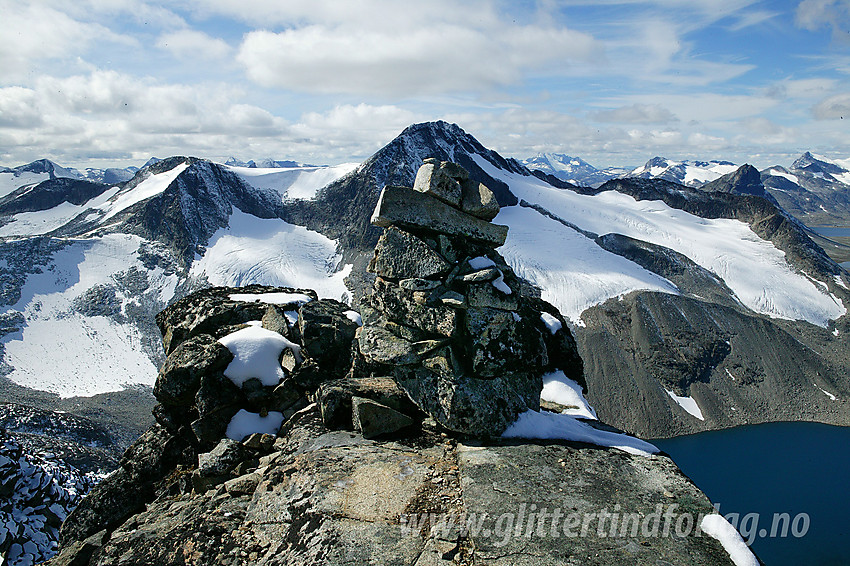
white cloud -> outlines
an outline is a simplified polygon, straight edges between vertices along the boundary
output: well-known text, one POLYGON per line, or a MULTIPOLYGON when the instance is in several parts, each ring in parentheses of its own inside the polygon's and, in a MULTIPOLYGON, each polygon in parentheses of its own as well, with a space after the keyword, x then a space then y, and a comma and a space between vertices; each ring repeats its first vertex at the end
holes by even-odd
POLYGON ((349 21, 336 22, 336 17, 329 16, 330 24, 320 19, 327 14, 318 8, 319 16, 312 15, 308 24, 295 26, 278 33, 262 30, 247 33, 237 58, 245 67, 247 75, 260 85, 304 92, 347 93, 412 96, 438 93, 471 91, 517 83, 530 73, 556 73, 573 64, 598 60, 601 55, 601 47, 590 35, 568 29, 534 24, 520 25, 496 18, 486 9, 480 15, 460 6, 442 13, 439 7, 394 3, 392 9, 364 20, 362 13, 349 21), (393 21, 404 22, 394 27, 393 21))
POLYGON ((640 124, 638 123, 649 124, 653 123, 662 124, 677 121, 675 115, 667 109, 657 105, 641 104, 636 104, 605 110, 601 110, 593 113, 589 116, 596 121, 603 122, 629 123, 640 124))
POLYGON ((221 60, 227 58, 233 50, 224 40, 212 37, 200 31, 187 29, 161 34, 156 43, 158 48, 172 52, 177 56, 187 59, 198 59, 221 60))
POLYGON ((845 119, 850 120, 850 93, 843 93, 824 99, 812 108, 812 113, 815 118, 819 120, 845 119))
POLYGON ((123 37, 98 24, 78 21, 61 12, 43 4, 21 4, 7 0, 0 0, 0 9, 3 31, 0 35, 0 68, 2 72, 0 83, 11 84, 32 74, 40 61, 52 59, 65 60, 73 60, 87 51, 95 39, 103 41, 131 42, 129 38, 123 37))
POLYGON ((824 28, 831 29, 833 40, 842 43, 850 43, 850 3, 845 0, 804 0, 798 5, 795 16, 795 22, 799 27, 811 31, 817 31, 824 28))

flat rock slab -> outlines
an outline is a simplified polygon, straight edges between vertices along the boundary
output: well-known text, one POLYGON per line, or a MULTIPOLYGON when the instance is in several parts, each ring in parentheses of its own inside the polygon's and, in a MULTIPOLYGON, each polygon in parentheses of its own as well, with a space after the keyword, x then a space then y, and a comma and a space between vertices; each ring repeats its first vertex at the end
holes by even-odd
POLYGON ((406 187, 385 186, 371 220, 374 225, 382 227, 397 226, 404 229, 428 229, 451 236, 463 237, 495 247, 503 245, 507 237, 508 227, 491 223, 456 209, 447 204, 428 195, 406 187))
MULTIPOLYGON (((477 561, 493 566, 545 565, 654 566, 665 564, 711 565, 732 564, 729 556, 716 540, 705 535, 695 536, 694 522, 714 511, 710 502, 675 465, 670 458, 633 456, 618 451, 575 444, 528 444, 480 446, 458 444, 458 455, 464 507, 469 515, 487 516, 477 536, 471 535, 477 561), (684 514, 692 517, 688 536, 678 536, 676 524, 684 514), (632 522, 623 531, 621 518, 630 514, 640 525, 636 536, 631 536, 632 522), (618 514, 615 536, 610 536, 613 518, 608 515, 600 525, 600 514, 618 514), (665 511, 671 512, 668 534, 664 537, 665 511), (554 530, 552 515, 557 508, 562 515, 554 530), (657 535, 653 535, 656 514, 658 518, 657 535), (565 529, 568 520, 572 526, 565 529)), ((682 519, 680 532, 686 532, 686 519, 682 519)))

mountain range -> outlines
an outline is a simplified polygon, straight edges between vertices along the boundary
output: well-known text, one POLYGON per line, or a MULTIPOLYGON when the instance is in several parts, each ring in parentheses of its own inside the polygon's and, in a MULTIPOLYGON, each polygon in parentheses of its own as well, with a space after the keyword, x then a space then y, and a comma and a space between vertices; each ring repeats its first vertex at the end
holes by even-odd
MULTIPOLYGON (((0 355, 0 389, 8 400, 49 406, 100 394, 103 415, 110 415, 107 397, 152 386, 163 353, 153 316, 176 299, 202 286, 256 283, 315 289, 320 296, 356 303, 372 280, 365 268, 381 230, 368 222, 383 185, 411 186, 418 167, 427 156, 458 163, 494 192, 503 209, 494 222, 510 226, 507 242, 500 250, 514 270, 569 319, 585 364, 588 398, 606 422, 643 436, 668 436, 761 421, 806 419, 841 424, 850 423, 847 343, 850 277, 815 241, 792 205, 845 186, 844 167, 807 154, 786 170, 776 167, 757 174, 725 162, 656 163, 591 188, 563 180, 567 172, 590 171, 585 161, 547 156, 561 168, 530 167, 488 149, 455 124, 432 122, 413 125, 363 163, 326 167, 287 163, 274 167, 228 165, 191 157, 172 157, 147 164, 126 181, 105 182, 69 175, 50 161, 0 172, 7 193, 0 200, 0 355), (703 190, 682 182, 714 181, 703 190), (679 181, 656 177, 664 172, 679 181)), ((819 196, 834 220, 846 214, 838 197, 819 196)))

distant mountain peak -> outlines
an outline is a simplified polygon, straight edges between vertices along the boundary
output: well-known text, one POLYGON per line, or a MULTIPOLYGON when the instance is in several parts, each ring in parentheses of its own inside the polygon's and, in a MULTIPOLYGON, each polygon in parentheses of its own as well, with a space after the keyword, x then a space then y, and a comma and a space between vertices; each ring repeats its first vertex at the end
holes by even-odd
POLYGON ((813 173, 818 173, 834 175, 848 172, 848 170, 829 159, 823 156, 813 154, 809 151, 807 151, 791 164, 791 171, 798 170, 807 171, 813 173))

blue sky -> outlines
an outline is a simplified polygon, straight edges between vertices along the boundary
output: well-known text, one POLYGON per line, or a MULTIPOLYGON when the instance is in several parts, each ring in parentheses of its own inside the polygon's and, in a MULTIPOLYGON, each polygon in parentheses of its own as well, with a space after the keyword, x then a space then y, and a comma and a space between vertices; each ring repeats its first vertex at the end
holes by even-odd
POLYGON ((403 0, 177 0, 170 2, 135 0, 0 0, 0 164, 12 166, 45 156, 72 166, 138 165, 151 156, 190 155, 220 159, 233 155, 243 159, 271 157, 327 164, 363 160, 413 122, 443 119, 454 122, 503 155, 522 158, 546 151, 577 155, 598 166, 641 164, 656 154, 675 159, 723 159, 760 166, 787 164, 806 149, 842 160, 850 155, 850 0, 756 1, 745 0, 453 1, 410 2, 403 0))

